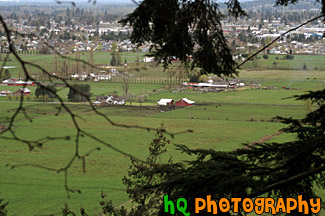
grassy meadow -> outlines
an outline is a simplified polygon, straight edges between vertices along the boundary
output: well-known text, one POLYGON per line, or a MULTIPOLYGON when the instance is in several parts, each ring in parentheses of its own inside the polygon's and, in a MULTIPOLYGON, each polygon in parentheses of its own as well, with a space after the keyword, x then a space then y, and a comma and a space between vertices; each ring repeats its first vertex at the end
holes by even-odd
MULTIPOLYGON (((246 87, 238 91, 200 94, 173 93, 169 91, 158 92, 165 86, 161 84, 130 84, 130 93, 136 95, 151 94, 142 106, 134 102, 135 106, 96 106, 97 110, 107 116, 116 123, 157 128, 163 123, 168 131, 175 134, 174 138, 168 137, 171 141, 163 160, 168 159, 171 155, 174 161, 188 160, 190 156, 181 154, 173 144, 187 145, 191 148, 207 148, 222 151, 230 151, 242 147, 243 143, 249 143, 260 139, 266 136, 275 134, 286 125, 271 120, 276 116, 302 118, 311 109, 316 108, 308 106, 305 102, 295 100, 292 96, 303 94, 308 91, 324 89, 325 71, 313 70, 308 71, 296 70, 251 70, 245 69, 240 72, 239 78, 248 83, 259 83, 263 86, 278 88, 270 90, 263 90, 246 87), (156 102, 161 98, 171 98, 176 101, 184 97, 196 101, 198 105, 170 111, 162 107, 157 107, 156 102), (300 88, 296 90, 286 90, 281 87, 300 88), (184 132, 193 129, 192 133, 184 132)), ((66 165, 75 153, 75 136, 77 132, 68 113, 63 110, 60 114, 56 115, 59 104, 36 102, 31 98, 23 105, 32 122, 21 113, 17 117, 13 128, 21 139, 37 140, 46 137, 70 137, 69 141, 65 139, 51 140, 45 143, 42 148, 30 151, 26 144, 10 139, 4 139, 10 137, 9 133, 4 134, 0 141, 0 197, 9 201, 8 209, 10 215, 22 216, 29 215, 45 215, 57 213, 64 207, 64 203, 68 203, 73 211, 78 212, 80 207, 84 207, 89 215, 98 215, 100 211, 101 191, 105 192, 114 204, 131 206, 122 181, 123 176, 127 175, 130 159, 126 156, 86 136, 80 138, 79 154, 83 155, 99 146, 100 151, 93 151, 86 159, 86 173, 83 173, 81 160, 76 160, 68 171, 68 184, 71 189, 81 189, 81 194, 73 193, 68 200, 64 186, 64 173, 58 173, 34 167, 29 165, 39 165, 59 169, 66 165), (6 165, 22 165, 13 169, 6 165)), ((70 109, 77 114, 77 120, 81 128, 112 146, 141 159, 145 159, 148 153, 148 146, 154 137, 155 131, 149 131, 137 128, 127 128, 113 126, 102 117, 95 114, 88 104, 66 104, 70 109)), ((121 83, 99 82, 90 82, 93 100, 97 96, 112 94, 122 95, 123 89, 121 83)), ((10 102, 6 97, 0 97, 0 126, 8 126, 8 121, 20 104, 13 97, 10 102)), ((139 76, 163 76, 167 74, 160 68, 149 67, 145 70, 137 72, 139 76)), ((281 134, 268 141, 283 142, 295 139, 295 134, 281 134)), ((39 62, 51 61, 50 56, 36 57, 24 55, 24 58, 39 62)), ((108 55, 107 53, 96 53, 96 63, 101 64, 108 55)), ((0 86, 0 91, 5 90, 16 91, 20 87, 0 86)), ((65 98, 69 89, 63 88, 58 90, 61 97, 65 98)), ((317 194, 324 199, 325 193, 317 189, 317 194)), ((34 96, 36 87, 28 87, 34 96)), ((19 68, 11 70, 18 74, 19 68)), ((16 63, 12 60, 8 65, 16 63)), ((135 56, 130 56, 130 60, 135 56)))
MULTIPOLYGON (((31 54, 31 55, 24 54, 20 55, 23 60, 39 65, 45 69, 50 72, 54 72, 54 65, 57 64, 63 65, 63 60, 59 60, 55 58, 55 55, 46 55, 34 54, 36 55, 31 54)), ((121 58, 123 65, 125 60, 129 63, 132 71, 132 64, 137 60, 137 56, 139 56, 140 65, 139 68, 140 71, 143 70, 145 74, 146 67, 145 69, 144 64, 140 62, 144 59, 145 53, 120 53, 121 58)), ((15 68, 8 69, 12 76, 13 77, 23 77, 23 71, 21 65, 13 55, 9 55, 9 59, 6 63, 6 66, 15 66, 15 68)), ((94 52, 93 57, 94 65, 102 66, 106 65, 110 65, 111 57, 111 52, 94 52)), ((90 61, 90 52, 82 52, 80 56, 80 60, 86 61, 90 61)), ((40 70, 31 66, 27 65, 28 71, 32 74, 37 74, 42 72, 40 70)), ((73 67, 77 64, 73 61, 68 61, 67 59, 67 64, 71 66, 69 67, 73 67)), ((66 56, 73 59, 78 57, 75 55, 76 54, 70 54, 66 56)), ((1 54, 2 57, 0 62, 1 66, 6 54, 1 54)), ((119 69, 123 71, 123 66, 119 69)), ((81 67, 81 63, 79 67, 81 67)), ((139 71, 134 71, 137 72, 139 71)))
MULTIPOLYGON (((316 70, 324 71, 325 69, 324 60, 325 56, 319 55, 294 55, 294 59, 290 60, 286 60, 285 55, 281 55, 272 54, 268 55, 268 59, 263 59, 263 55, 259 55, 259 59, 258 59, 256 64, 255 67, 260 68, 266 69, 287 70, 303 70, 305 64, 307 70, 316 70)), ((251 61, 246 64, 245 64, 244 68, 248 68, 253 66, 253 65, 252 61, 251 61)))
MULTIPOLYGON (((324 78, 325 64, 324 66, 325 56, 317 55, 295 55, 293 60, 285 60, 285 55, 269 55, 268 59, 263 59, 261 55, 257 62, 257 64, 254 68, 251 61, 247 62, 243 67, 242 73, 240 73, 240 77, 254 79, 278 79, 280 80, 288 78, 292 80, 299 79, 303 79, 310 80, 324 78), (306 70, 303 70, 304 63, 307 66, 306 70), (274 68, 274 62, 276 62, 276 66, 274 68), (282 74, 278 72, 282 70, 282 74)), ((123 64, 126 59, 128 66, 128 72, 139 78, 148 77, 169 77, 173 70, 172 66, 169 70, 165 70, 160 67, 155 67, 155 63, 145 63, 141 62, 147 53, 142 53, 122 52, 120 55, 123 64), (136 64, 137 56, 139 56, 140 63, 136 64)), ((55 60, 55 55, 39 55, 41 54, 29 55, 25 54, 21 55, 22 59, 41 66, 50 72, 53 72, 55 63, 62 65, 64 60, 59 61, 55 60)), ((93 55, 94 64, 100 66, 109 65, 111 60, 111 52, 94 52, 93 55)), ((19 63, 12 54, 6 64, 8 66, 16 66, 16 68, 9 69, 9 70, 13 77, 23 77, 23 72, 19 63)), ((82 52, 80 56, 80 60, 88 61, 90 60, 90 56, 89 52, 82 52)), ((31 66, 27 66, 28 69, 31 74, 40 74, 41 71, 31 66)), ((72 68, 76 63, 72 61, 66 63, 72 68)), ((72 58, 77 58, 75 54, 70 54, 66 56, 72 58)), ((116 68, 119 70, 124 72, 124 66, 116 68)), ((5 54, 2 54, 2 61, 4 58, 5 54)))
MULTIPOLYGON (((86 137, 80 140, 80 155, 84 154, 94 148, 100 147, 102 151, 94 151, 86 160, 86 174, 82 173, 82 161, 75 162, 69 171, 69 187, 81 190, 82 194, 72 194, 71 199, 68 199, 64 189, 64 175, 29 166, 18 167, 12 170, 6 164, 12 165, 39 164, 58 169, 64 166, 73 155, 75 150, 74 137, 76 131, 67 113, 55 116, 57 104, 29 103, 24 106, 33 120, 32 124, 20 114, 14 126, 18 136, 25 139, 37 140, 45 136, 60 137, 71 136, 71 141, 57 140, 46 143, 41 149, 30 152, 26 145, 12 140, 1 140, 0 165, 1 180, 0 189, 2 196, 10 201, 9 212, 19 215, 28 215, 52 213, 58 211, 65 201, 76 211, 82 204, 92 216, 98 211, 101 191, 105 191, 116 204, 121 204, 128 201, 126 193, 121 181, 122 177, 127 174, 130 159, 86 137), (25 209, 23 214, 21 208, 25 209)), ((229 151, 241 147, 241 144, 260 139, 267 134, 274 134, 284 126, 276 122, 246 121, 250 119, 239 118, 236 110, 230 111, 226 105, 217 109, 212 106, 207 106, 206 115, 196 115, 204 107, 192 107, 171 112, 161 112, 162 110, 149 107, 98 107, 100 111, 111 117, 114 122, 130 125, 138 125, 157 128, 162 122, 169 131, 176 134, 174 139, 170 138, 173 144, 183 144, 193 148, 210 148, 229 151), (189 129, 193 130, 193 133, 179 133, 189 129), (221 119, 229 115, 229 120, 221 119), (177 117, 172 116, 174 112, 177 117)), ((102 140, 119 149, 142 159, 146 158, 148 146, 154 136, 154 132, 148 132, 144 130, 113 127, 102 118, 94 114, 87 105, 68 105, 81 117, 78 121, 83 129, 102 140)), ((12 114, 18 103, 2 102, 0 110, 2 121, 12 114)), ((174 145, 169 145, 166 159, 170 154, 175 161, 190 159, 176 151, 174 145)), ((264 107, 259 107, 249 113, 250 118, 260 119, 264 107)), ((282 141, 295 138, 289 135, 283 135, 280 140, 282 141)), ((305 111, 294 108, 297 117, 305 111)), ((272 118, 274 110, 269 110, 268 118, 272 118)))

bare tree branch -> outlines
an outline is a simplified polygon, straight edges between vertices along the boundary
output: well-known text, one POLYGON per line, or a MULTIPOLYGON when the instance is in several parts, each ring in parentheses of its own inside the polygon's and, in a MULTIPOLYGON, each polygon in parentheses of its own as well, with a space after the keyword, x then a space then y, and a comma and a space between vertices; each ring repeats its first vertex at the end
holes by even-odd
POLYGON ((307 21, 303 23, 298 26, 291 29, 283 33, 272 41, 272 42, 265 46, 261 49, 247 58, 247 59, 238 65, 237 68, 238 69, 243 65, 253 58, 266 49, 282 37, 289 33, 298 29, 307 24, 323 17, 325 17, 325 15, 322 14, 307 21))

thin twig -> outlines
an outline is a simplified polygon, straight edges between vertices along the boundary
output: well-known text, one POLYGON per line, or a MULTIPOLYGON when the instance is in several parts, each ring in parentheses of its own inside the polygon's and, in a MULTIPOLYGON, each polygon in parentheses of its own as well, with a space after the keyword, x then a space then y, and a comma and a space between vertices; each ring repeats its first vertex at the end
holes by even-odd
POLYGON ((291 32, 296 30, 309 23, 321 18, 325 16, 324 14, 322 14, 303 23, 298 26, 288 30, 280 35, 267 45, 265 46, 261 49, 249 57, 235 68, 240 69, 240 67, 246 63, 250 60, 252 59, 257 55, 266 49, 282 37, 291 32))

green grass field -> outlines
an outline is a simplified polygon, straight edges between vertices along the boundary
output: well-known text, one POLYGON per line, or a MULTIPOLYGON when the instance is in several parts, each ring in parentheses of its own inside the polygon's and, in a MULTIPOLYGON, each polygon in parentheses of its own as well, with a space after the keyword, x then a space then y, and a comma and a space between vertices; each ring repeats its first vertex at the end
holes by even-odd
MULTIPOLYGON (((241 79, 255 82, 259 81, 264 86, 279 87, 275 90, 269 90, 247 89, 234 92, 227 92, 200 94, 182 94, 167 92, 151 95, 145 103, 151 106, 98 106, 97 109, 117 123, 128 125, 136 125, 157 128, 162 122, 169 132, 175 133, 175 137, 167 148, 166 160, 171 155, 175 162, 191 158, 178 152, 173 144, 183 144, 193 148, 209 148, 222 151, 229 151, 242 147, 242 143, 248 143, 276 133, 286 126, 278 122, 268 121, 277 116, 301 118, 307 113, 306 103, 286 98, 302 94, 310 90, 317 90, 325 87, 321 80, 325 79, 325 75, 317 71, 308 71, 308 76, 299 71, 252 71, 246 70, 239 74, 241 79), (202 104, 207 101, 207 105, 199 105, 171 111, 155 106, 157 100, 161 98, 172 98, 176 100, 183 98, 183 96, 202 104), (283 86, 301 89, 299 90, 283 90, 283 86), (188 129, 193 130, 193 133, 182 133, 188 129)), ((122 177, 126 175, 130 164, 129 158, 87 137, 82 137, 80 141, 80 154, 84 154, 95 148, 100 147, 101 151, 94 151, 86 160, 86 173, 82 173, 82 161, 77 160, 69 170, 68 183, 72 189, 81 189, 81 194, 73 193, 68 200, 64 186, 64 175, 30 166, 23 166, 12 169, 8 165, 18 165, 37 164, 58 169, 65 165, 74 154, 75 146, 74 138, 76 131, 68 114, 64 110, 58 117, 56 115, 58 103, 40 103, 30 100, 24 105, 28 115, 33 119, 32 123, 21 114, 18 115, 14 127, 18 136, 22 138, 36 140, 45 136, 58 137, 71 136, 71 140, 54 140, 47 143, 41 148, 30 152, 27 145, 13 140, 0 139, 0 197, 9 201, 8 209, 10 215, 40 215, 56 213, 67 203, 76 213, 81 206, 86 208, 89 215, 99 214, 100 192, 105 192, 114 203, 118 205, 124 204, 129 205, 129 200, 122 182, 122 177)), ((97 115, 85 104, 68 104, 69 108, 79 116, 77 121, 84 130, 115 147, 142 159, 146 158, 149 144, 154 137, 155 132, 134 128, 113 127, 104 118, 97 115)), ((99 95, 116 94, 122 95, 122 85, 117 83, 95 83, 90 83, 93 95, 92 99, 99 95)), ((10 102, 4 97, 0 97, 0 124, 5 126, 19 104, 14 98, 10 102)), ((130 93, 137 95, 141 95, 164 86, 156 84, 130 84, 130 93)), ((295 139, 295 135, 281 134, 270 141, 283 142, 295 139)), ((19 87, 0 86, 0 90, 16 91, 19 87)), ((64 98, 68 91, 65 87, 58 93, 64 98)), ((321 197, 325 196, 324 191, 316 191, 321 197)), ((30 87, 33 96, 36 87, 30 87)))
MULTIPOLYGON (((89 85, 90 83, 91 89, 91 99, 94 100, 96 99, 96 96, 105 96, 113 94, 122 95, 123 95, 123 91, 122 84, 118 83, 97 82, 88 82, 89 85)), ((163 85, 159 84, 145 84, 147 85, 139 84, 129 84, 129 93, 137 96, 139 95, 146 94, 154 89, 159 89, 163 87, 163 85)), ((8 90, 14 92, 15 92, 21 88, 23 87, 19 86, 12 86, 0 85, 0 91, 8 90)), ((65 100, 69 91, 69 89, 67 88, 57 87, 58 93, 58 95, 64 99, 65 100)), ((37 87, 35 86, 28 86, 27 88, 31 90, 31 97, 26 97, 25 101, 34 101, 34 99, 35 91, 37 87)), ((7 101, 10 100, 6 97, 0 97, 0 101, 7 101)), ((12 96, 11 101, 17 101, 21 99, 18 97, 13 97, 12 96)), ((77 82, 74 84, 79 84, 82 82, 77 82)))
POLYGON ((281 89, 281 86, 286 87, 291 83, 289 82, 280 82, 282 83, 267 82, 263 83, 266 86, 271 86, 278 87, 278 89, 274 90, 248 89, 231 92, 210 93, 200 94, 192 94, 178 93, 166 92, 150 96, 149 99, 153 101, 157 101, 161 98, 171 98, 177 101, 182 98, 187 98, 194 101, 202 103, 230 103, 237 104, 235 103, 264 104, 273 104, 284 105, 288 104, 293 105, 304 105, 304 102, 295 100, 292 96, 304 94, 308 90, 307 86, 313 87, 310 89, 316 90, 321 89, 325 84, 320 82, 314 83, 313 82, 307 83, 296 82, 289 85, 293 88, 301 87, 301 90, 289 90, 281 89))
MULTIPOLYGON (((267 55, 270 57, 266 60, 261 57, 261 58, 257 60, 257 67, 252 69, 252 62, 248 62, 244 65, 239 77, 241 78, 258 79, 305 79, 324 79, 325 61, 325 56, 319 55, 295 55, 294 60, 283 60, 286 55, 267 55), (307 70, 303 70, 303 66, 305 63, 307 67, 307 70), (272 64, 276 61, 276 67, 272 64), (278 73, 280 69, 282 72, 278 73)), ((135 53, 129 52, 127 53, 120 53, 122 62, 126 59, 128 63, 128 70, 130 74, 133 74, 137 77, 150 77, 154 75, 156 77, 168 77, 173 69, 172 66, 169 71, 165 71, 160 67, 154 67, 155 64, 149 63, 140 63, 136 66, 135 62, 139 54, 139 60, 142 61, 146 53, 135 53)), ((25 55, 20 56, 25 60, 40 65, 50 72, 54 71, 55 55, 42 55, 38 54, 34 55, 25 55)), ((111 53, 107 52, 94 52, 93 57, 95 65, 110 65, 111 53)), ((13 77, 23 76, 23 72, 21 66, 11 54, 9 60, 6 65, 9 66, 15 66, 18 68, 10 69, 9 70, 13 77)), ((80 60, 89 61, 89 53, 83 52, 80 57, 80 60)), ((39 70, 32 67, 28 67, 31 74, 41 73, 39 70)), ((72 54, 68 56, 76 59, 76 54, 72 54)), ((118 70, 124 71, 124 67, 118 67, 118 70)), ((4 54, 2 54, 2 60, 4 59, 4 54)), ((70 62, 72 68, 74 63, 70 62)), ((63 63, 61 59, 61 67, 63 63)), ((3 61, 0 61, 1 66, 3 61)))
MULTIPOLYGON (((20 55, 23 60, 39 65, 45 69, 50 72, 54 72, 54 66, 55 62, 63 67, 64 60, 59 60, 55 61, 55 55, 42 55, 38 54, 32 55, 28 55, 20 55)), ((125 60, 128 62, 130 71, 138 74, 142 72, 142 70, 144 74, 148 73, 146 71, 148 64, 142 63, 145 53, 120 53, 121 58, 123 65, 125 60), (135 64, 136 59, 138 54, 140 63, 138 64, 137 71, 134 70, 135 64)), ((8 69, 12 76, 17 78, 19 77, 23 77, 23 71, 21 65, 13 55, 9 55, 9 59, 6 63, 6 66, 15 66, 15 68, 8 69)), ((111 53, 107 52, 93 52, 94 65, 110 65, 111 57, 111 53)), ((88 62, 90 57, 89 56, 89 52, 84 52, 80 54, 80 59, 88 62)), ((31 66, 27 66, 28 71, 32 74, 36 74, 41 73, 41 71, 31 66)), ((70 67, 75 67, 76 63, 72 61, 67 60, 67 64, 70 67)), ((2 57, 0 61, 0 65, 2 65, 6 54, 2 54, 1 53, 2 57)), ((71 54, 66 57, 77 58, 75 54, 71 54)), ((161 74, 161 69, 157 70, 156 74, 161 74)), ((118 67, 118 69, 123 71, 125 69, 122 67, 118 67)), ((81 63, 79 67, 81 67, 81 63)), ((85 71, 85 69, 82 70, 85 71)))
MULTIPOLYGON (((288 70, 303 70, 304 66, 305 64, 307 69, 308 70, 316 70, 324 71, 325 69, 324 60, 325 56, 319 55, 294 55, 294 59, 292 60, 287 60, 285 59, 285 55, 278 55, 270 54, 272 55, 268 55, 268 59, 263 59, 261 54, 259 57, 260 57, 257 61, 257 67, 260 68, 267 69, 288 70), (276 65, 273 64, 275 61, 276 65)), ((244 68, 248 68, 253 66, 251 61, 244 65, 244 68)))
MULTIPOLYGON (((69 171, 69 186, 82 190, 83 194, 73 194, 69 201, 65 195, 63 175, 54 173, 31 167, 20 167, 12 170, 4 164, 39 164, 55 168, 63 167, 74 154, 74 142, 58 140, 47 143, 42 149, 30 152, 26 145, 13 141, 1 141, 0 161, 2 165, 0 169, 1 177, 0 189, 2 197, 10 199, 9 211, 17 215, 25 215, 42 214, 54 212, 67 201, 75 210, 82 205, 88 209, 91 214, 95 214, 100 199, 99 195, 101 191, 106 192, 115 203, 120 204, 128 200, 120 179, 127 174, 129 162, 128 158, 107 148, 87 138, 81 138, 80 153, 84 154, 93 148, 101 147, 101 151, 92 153, 87 159, 87 174, 82 173, 81 161, 76 162, 69 171), (20 208, 24 209, 25 213, 21 214, 20 208), (27 196, 29 201, 25 202, 27 196)), ((267 134, 274 134, 284 126, 274 122, 250 122, 238 117, 235 109, 233 113, 225 107, 213 110, 213 106, 206 106, 213 117, 209 120, 204 116, 199 116, 192 119, 186 118, 204 107, 192 107, 175 111, 161 113, 159 109, 140 107, 99 107, 100 111, 111 117, 113 121, 124 124, 157 127, 163 122, 170 132, 177 133, 189 129, 194 130, 194 133, 182 133, 177 135, 172 140, 172 144, 184 144, 194 148, 211 148, 221 150, 231 150, 238 148, 241 144, 259 139, 267 134), (229 116, 230 120, 222 119, 219 115, 229 116), (173 117, 173 112, 179 117, 173 117), (235 134, 231 132, 239 131, 235 134)), ((78 120, 82 127, 92 134, 114 146, 137 157, 144 159, 147 154, 147 147, 155 133, 137 129, 129 129, 110 126, 106 121, 92 113, 87 105, 68 105, 83 118, 78 120)), ((73 136, 76 132, 67 114, 55 116, 55 105, 32 103, 26 104, 26 109, 33 119, 33 124, 26 120, 22 115, 18 116, 16 127, 18 136, 35 140, 45 136, 73 136)), ((9 116, 17 105, 17 103, 1 103, 1 121, 9 116)), ((168 155, 172 155, 175 161, 188 159, 175 150, 175 146, 171 145, 168 148, 168 155)), ((255 116, 252 112, 250 117, 258 119, 263 111, 264 107, 257 107, 255 116)), ((281 138, 282 141, 294 138, 289 136, 285 135, 281 138)), ((300 111, 296 110, 298 117, 300 111)), ((274 114, 269 113, 269 118, 274 114)))

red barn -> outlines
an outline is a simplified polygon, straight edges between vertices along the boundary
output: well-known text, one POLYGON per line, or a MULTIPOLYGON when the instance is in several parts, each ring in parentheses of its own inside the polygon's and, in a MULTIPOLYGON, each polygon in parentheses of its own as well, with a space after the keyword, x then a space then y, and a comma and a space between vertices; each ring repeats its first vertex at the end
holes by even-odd
POLYGON ((192 101, 186 98, 184 98, 180 100, 175 103, 175 106, 178 107, 192 106, 195 102, 196 101, 192 101))
POLYGON ((22 88, 20 89, 13 94, 15 95, 19 95, 19 96, 23 94, 23 96, 31 95, 31 91, 27 88, 22 88))

